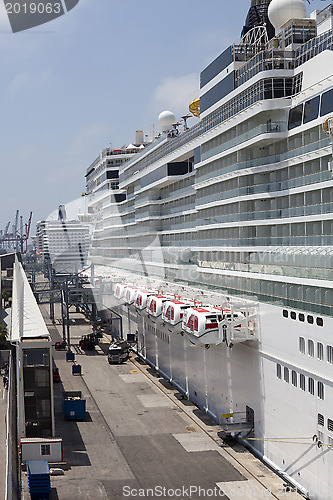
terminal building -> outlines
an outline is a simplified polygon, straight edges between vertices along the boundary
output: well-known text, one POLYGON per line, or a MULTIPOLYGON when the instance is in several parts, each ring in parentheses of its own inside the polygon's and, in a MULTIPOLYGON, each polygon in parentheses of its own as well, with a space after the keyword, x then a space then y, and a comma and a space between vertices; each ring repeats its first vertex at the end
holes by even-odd
POLYGON ((18 440, 24 437, 31 438, 35 437, 46 438, 54 435, 54 408, 52 362, 52 343, 50 335, 36 301, 21 263, 16 259, 14 267, 12 309, 10 336, 11 344, 15 346, 14 360, 15 358, 16 379, 18 440))

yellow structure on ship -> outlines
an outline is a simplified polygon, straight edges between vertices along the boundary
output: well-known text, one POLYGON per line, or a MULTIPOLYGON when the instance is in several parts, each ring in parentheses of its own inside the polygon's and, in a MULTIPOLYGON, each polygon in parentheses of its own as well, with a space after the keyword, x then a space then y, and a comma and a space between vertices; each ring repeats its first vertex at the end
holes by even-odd
POLYGON ((195 98, 189 105, 189 110, 194 116, 199 118, 200 116, 200 98, 195 98))

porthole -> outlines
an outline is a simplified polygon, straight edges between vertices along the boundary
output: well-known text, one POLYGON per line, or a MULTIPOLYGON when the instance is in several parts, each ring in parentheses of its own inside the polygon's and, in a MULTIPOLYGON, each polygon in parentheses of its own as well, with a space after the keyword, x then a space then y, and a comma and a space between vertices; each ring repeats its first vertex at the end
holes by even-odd
POLYGON ((291 319, 296 320, 296 316, 297 317, 295 312, 293 310, 290 314, 291 319))
POLYGON ((305 320, 305 315, 303 313, 299 313, 299 321, 304 322, 305 320))
POLYGON ((283 317, 288 318, 288 310, 283 310, 282 315, 283 313, 283 317))
POLYGON ((314 319, 312 315, 308 315, 307 317, 307 321, 309 324, 313 324, 314 323, 314 319))
POLYGON ((318 326, 322 327, 323 325, 323 318, 319 317, 317 317, 316 320, 317 327, 318 326))

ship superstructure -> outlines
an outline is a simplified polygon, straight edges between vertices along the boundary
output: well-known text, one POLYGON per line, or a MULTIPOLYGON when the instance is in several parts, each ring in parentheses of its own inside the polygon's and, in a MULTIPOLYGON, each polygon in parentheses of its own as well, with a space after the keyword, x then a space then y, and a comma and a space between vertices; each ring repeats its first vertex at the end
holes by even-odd
POLYGON ((79 270, 83 269, 87 262, 90 245, 90 233, 89 226, 77 220, 68 220, 66 217, 66 210, 64 205, 60 205, 58 212, 58 220, 51 220, 41 221, 37 222, 36 238, 37 252, 42 256, 45 263, 51 265, 55 273, 73 274, 79 270))
MULTIPOLYGON (((115 283, 122 283, 115 296, 124 320, 124 333, 137 333, 139 353, 193 401, 233 434, 239 434, 271 464, 311 499, 328 500, 333 497, 333 480, 330 472, 333 465, 333 343, 331 333, 333 326, 333 208, 332 145, 328 132, 333 109, 333 5, 306 18, 305 6, 300 0, 252 1, 240 43, 230 46, 202 71, 200 78, 200 122, 180 134, 172 127, 141 152, 122 164, 119 170, 119 199, 105 199, 99 207, 92 197, 91 208, 98 216, 92 255, 94 262, 106 266, 115 283), (131 301, 125 303, 127 285, 131 301)), ((92 172, 87 179, 97 179, 92 172)))

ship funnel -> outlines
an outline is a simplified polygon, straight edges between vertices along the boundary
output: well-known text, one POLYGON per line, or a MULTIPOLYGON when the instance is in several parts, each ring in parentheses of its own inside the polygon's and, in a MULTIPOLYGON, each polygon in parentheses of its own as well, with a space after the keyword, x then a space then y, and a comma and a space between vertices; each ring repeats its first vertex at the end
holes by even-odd
POLYGON ((66 220, 67 218, 66 214, 66 210, 65 205, 59 205, 58 214, 58 220, 66 220))

